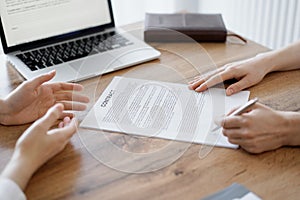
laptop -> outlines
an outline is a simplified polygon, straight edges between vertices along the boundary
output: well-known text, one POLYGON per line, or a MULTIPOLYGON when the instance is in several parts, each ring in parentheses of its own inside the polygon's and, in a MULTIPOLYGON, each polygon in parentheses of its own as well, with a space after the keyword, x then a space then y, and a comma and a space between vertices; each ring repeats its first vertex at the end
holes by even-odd
POLYGON ((1 27, 0 31, 3 50, 8 59, 24 78, 31 79, 41 74, 46 73, 55 69, 57 74, 52 81, 75 82, 131 66, 160 57, 160 52, 151 47, 141 40, 137 39, 133 34, 127 33, 121 29, 115 27, 114 18, 112 8, 111 0, 40 0, 36 1, 26 0, 21 1, 1 1, 0 13, 1 27))

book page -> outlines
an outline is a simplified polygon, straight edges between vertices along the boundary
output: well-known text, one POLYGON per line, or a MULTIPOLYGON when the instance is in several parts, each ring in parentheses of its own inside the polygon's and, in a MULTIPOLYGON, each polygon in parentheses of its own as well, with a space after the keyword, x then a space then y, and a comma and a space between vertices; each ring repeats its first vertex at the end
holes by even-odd
POLYGON ((115 77, 102 94, 94 106, 82 122, 79 127, 101 130, 104 130, 148 137, 154 137, 172 140, 212 145, 234 148, 238 146, 229 143, 226 138, 221 133, 222 129, 212 132, 215 126, 214 119, 227 113, 233 108, 241 105, 247 102, 249 95, 249 91, 244 91, 229 97, 226 96, 224 89, 213 88, 202 93, 198 93, 187 88, 187 85, 171 83, 119 77, 115 77))

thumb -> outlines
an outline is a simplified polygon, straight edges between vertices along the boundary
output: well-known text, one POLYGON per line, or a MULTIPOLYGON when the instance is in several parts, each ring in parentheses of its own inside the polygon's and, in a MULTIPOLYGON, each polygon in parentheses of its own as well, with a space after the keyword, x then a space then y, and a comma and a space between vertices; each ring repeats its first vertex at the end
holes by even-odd
POLYGON ((39 86, 48 81, 49 81, 55 76, 56 72, 57 71, 53 70, 52 71, 46 74, 43 74, 37 77, 30 81, 32 85, 33 88, 35 88, 39 86))
POLYGON ((243 78, 237 82, 229 86, 226 90, 226 94, 229 96, 236 93, 241 91, 242 90, 251 86, 252 85, 250 81, 249 81, 247 77, 245 77, 243 78))
POLYGON ((222 126, 225 116, 226 115, 222 115, 220 116, 216 116, 214 119, 214 123, 218 126, 222 126))
POLYGON ((77 130, 78 122, 76 118, 72 118, 72 120, 68 124, 63 127, 55 129, 52 130, 47 133, 56 140, 58 140, 65 143, 68 142, 71 137, 75 134, 77 130))
POLYGON ((56 104, 50 108, 47 112, 39 121, 40 125, 47 129, 47 130, 51 128, 56 121, 60 118, 63 112, 64 108, 63 104, 59 103, 60 104, 56 104))

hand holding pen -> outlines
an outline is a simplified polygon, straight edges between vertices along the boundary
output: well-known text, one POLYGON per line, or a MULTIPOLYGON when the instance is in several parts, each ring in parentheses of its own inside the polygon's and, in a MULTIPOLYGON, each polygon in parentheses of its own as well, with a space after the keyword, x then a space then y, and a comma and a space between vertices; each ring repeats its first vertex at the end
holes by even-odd
POLYGON ((245 150, 251 153, 259 153, 272 150, 277 149, 283 146, 295 146, 300 140, 300 136, 299 132, 300 128, 299 118, 300 114, 293 112, 278 111, 260 103, 255 98, 243 106, 224 118, 222 125, 222 134, 227 137, 230 143, 238 145, 245 150))
MULTIPOLYGON (((229 115, 229 117, 234 116, 240 115, 244 112, 250 107, 255 104, 258 100, 258 98, 255 98, 249 101, 244 105, 240 107, 229 115)), ((214 132, 221 128, 221 126, 219 125, 213 129, 212 132, 214 132)))

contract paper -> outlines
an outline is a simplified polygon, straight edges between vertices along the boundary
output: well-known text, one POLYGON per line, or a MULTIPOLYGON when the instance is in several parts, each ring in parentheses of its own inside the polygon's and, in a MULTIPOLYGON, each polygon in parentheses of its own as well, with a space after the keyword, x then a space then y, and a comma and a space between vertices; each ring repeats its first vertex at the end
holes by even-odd
POLYGON ((240 106, 246 103, 249 97, 250 91, 243 91, 231 96, 226 96, 224 89, 212 88, 202 93, 198 93, 187 88, 188 85, 139 79, 120 77, 115 77, 108 86, 90 111, 80 125, 80 127, 101 130, 109 131, 148 137, 160 138, 179 141, 211 145, 232 148, 237 148, 237 145, 230 144, 226 137, 222 135, 222 128, 219 129, 214 132, 212 131, 216 126, 215 119, 227 113, 233 108, 240 106))

